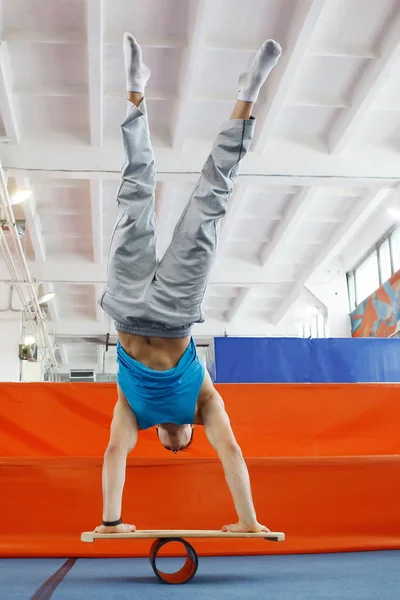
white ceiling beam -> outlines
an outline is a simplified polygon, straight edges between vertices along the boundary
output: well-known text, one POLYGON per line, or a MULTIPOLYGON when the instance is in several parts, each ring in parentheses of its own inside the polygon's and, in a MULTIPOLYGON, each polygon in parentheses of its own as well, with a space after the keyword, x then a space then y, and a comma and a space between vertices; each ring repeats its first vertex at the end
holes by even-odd
MULTIPOLYGON (((276 331, 271 324, 266 321, 266 316, 258 317, 255 315, 252 319, 241 321, 239 318, 230 325, 221 320, 208 318, 204 324, 198 325, 194 325, 193 331, 193 335, 197 343, 209 343, 209 337, 229 335, 236 336, 245 336, 276 335, 276 331)), ((68 319, 59 323, 55 327, 49 326, 50 333, 60 336, 66 336, 80 338, 84 335, 87 336, 104 336, 104 326, 101 324, 84 320, 80 320, 68 319)), ((70 346, 73 360, 72 342, 70 346)), ((115 330, 110 333, 115 336, 115 330)), ((284 329, 282 333, 284 336, 284 329)))
POLYGON ((248 299, 252 289, 251 287, 243 287, 239 292, 232 305, 231 308, 227 311, 225 319, 227 323, 231 323, 238 313, 240 309, 242 309, 244 305, 248 299))
MULTIPOLYGON (((298 193, 291 201, 284 217, 276 227, 271 240, 265 245, 260 254, 260 263, 262 267, 266 269, 275 262, 277 256, 290 237, 292 232, 302 220, 310 204, 318 193, 318 188, 303 188, 298 193)), ((227 314, 227 321, 229 324, 242 308, 245 304, 253 288, 249 287, 241 290, 232 307, 227 314)))
MULTIPOLYGON (((165 36, 161 37, 152 37, 144 38, 140 37, 140 44, 142 48, 170 49, 183 48, 185 45, 185 41, 182 37, 178 36, 165 36)), ((120 33, 116 34, 112 32, 108 32, 105 38, 105 44, 111 46, 116 46, 121 47, 122 41, 120 33)))
MULTIPOLYGON (((14 94, 20 96, 45 97, 83 97, 85 98, 89 96, 88 88, 84 85, 68 85, 60 84, 58 85, 49 85, 19 86, 14 89, 14 94)), ((159 90, 150 89, 146 94, 146 100, 170 101, 175 99, 175 94, 159 90)), ((103 97, 116 98, 126 102, 126 92, 120 88, 103 88, 103 97)), ((205 101, 212 102, 224 101, 224 98, 210 96, 201 99, 205 101)))
POLYGON ((327 0, 307 0, 295 3, 293 13, 291 17, 291 26, 283 52, 275 71, 271 74, 271 80, 267 85, 267 102, 258 112, 257 118, 258 122, 254 145, 254 149, 259 152, 263 152, 277 122, 279 116, 285 105, 286 98, 304 58, 314 30, 327 0))
POLYGON ((393 71, 393 67, 400 56, 400 12, 397 8, 397 16, 395 16, 389 31, 385 32, 379 58, 373 60, 364 73, 357 85, 353 97, 351 107, 346 110, 342 110, 329 136, 328 143, 330 153, 338 153, 342 152, 350 141, 352 136, 361 123, 373 104, 377 95, 389 78, 396 75, 393 71))
POLYGON ((90 195, 91 217, 92 235, 93 253, 93 257, 95 264, 102 264, 104 261, 103 227, 103 188, 101 179, 90 180, 90 195))
POLYGON ((285 104, 288 106, 326 108, 348 108, 350 105, 349 101, 343 97, 339 98, 333 95, 324 95, 324 93, 317 93, 313 92, 300 95, 293 94, 295 95, 290 94, 287 96, 285 104))
MULTIPOLYGON (((14 89, 14 94, 21 96, 49 97, 73 97, 77 96, 84 97, 88 96, 88 90, 86 85, 70 85, 66 84, 50 85, 35 85, 27 86, 19 86, 14 89)), ((176 94, 164 90, 150 89, 146 92, 146 100, 170 101, 176 99, 176 94)), ((232 101, 232 95, 216 94, 198 94, 194 99, 198 101, 214 103, 232 101)), ((126 101, 126 93, 123 88, 118 88, 104 87, 103 92, 105 97, 116 98, 126 101)), ((333 106, 333 101, 329 104, 333 106)))
MULTIPOLYGON (((48 324, 48 329, 50 333, 54 335, 76 337, 81 338, 84 334, 85 336, 94 335, 105 335, 104 324, 93 321, 90 321, 86 319, 65 319, 54 325, 51 323, 48 324)), ((114 334, 115 331, 113 327, 109 333, 114 334)))
POLYGON ((66 365, 68 365, 69 361, 68 351, 66 345, 64 344, 60 344, 59 347, 59 352, 61 360, 61 364, 66 365))
POLYGON ((88 91, 86 86, 82 85, 65 85, 61 84, 59 85, 43 85, 19 86, 14 88, 14 94, 18 96, 50 97, 65 97, 88 96, 88 91))
MULTIPOLYGON (((38 44, 85 44, 85 37, 80 31, 62 31, 9 29, 3 33, 3 40, 9 42, 24 42, 38 44)), ((373 59, 378 57, 378 53, 372 48, 360 50, 351 46, 329 46, 325 44, 313 44, 308 53, 308 55, 352 58, 373 59)), ((251 39, 243 43, 230 43, 226 40, 214 39, 208 39, 205 45, 206 49, 222 51, 234 51, 257 52, 258 48, 251 39)), ((185 40, 178 36, 163 36, 165 37, 144 38, 140 40, 142 48, 172 49, 185 47, 185 40)), ((104 45, 121 47, 121 34, 110 31, 104 35, 104 45)))
POLYGON ((326 264, 336 258, 348 243, 358 232, 375 211, 394 193, 391 189, 384 188, 377 191, 370 191, 365 198, 360 199, 346 219, 340 226, 336 228, 332 235, 322 247, 320 252, 311 264, 300 275, 286 299, 281 303, 273 314, 271 319, 274 324, 278 324, 289 312, 298 299, 304 285, 314 274, 326 264))
POLYGON ((49 44, 74 44, 78 43, 81 44, 85 42, 83 35, 79 32, 70 32, 43 30, 8 29, 3 33, 3 38, 5 41, 16 42, 21 42, 49 44))
MULTIPOLYGON (((47 304, 48 309, 48 313, 53 324, 57 324, 60 320, 59 309, 57 299, 57 295, 51 300, 47 304)), ((54 284, 50 283, 45 283, 47 284, 43 284, 43 290, 45 294, 55 292, 55 288, 54 284)))
POLYGON ((330 45, 325 43, 312 43, 307 52, 308 56, 343 58, 376 59, 378 55, 374 48, 364 48, 366 47, 359 48, 349 45, 350 46, 343 45, 340 39, 336 39, 334 45, 330 45))
POLYGON ((30 198, 23 203, 23 208, 27 226, 27 229, 30 236, 35 256, 36 262, 44 262, 46 259, 46 255, 45 242, 43 236, 40 218, 36 212, 36 203, 34 193, 30 198))
MULTIPOLYGON (((196 343, 209 343, 209 337, 229 335, 232 336, 245 336, 276 335, 276 331, 272 325, 266 321, 266 315, 259 317, 256 314, 252 319, 241 321, 239 318, 230 325, 221 320, 208 318, 204 324, 198 325, 194 324, 193 333, 196 343)), ((50 323, 49 329, 51 333, 60 336, 66 336, 79 338, 83 335, 88 336, 104 336, 104 328, 101 324, 84 320, 71 320, 62 321, 53 328, 50 323)), ((69 346, 72 361, 74 354, 72 342, 69 346)), ((281 335, 285 335, 285 330, 283 330, 281 335)), ((96 364, 94 358, 92 363, 96 364)), ((111 335, 115 335, 114 331, 111 335)))
MULTIPOLYGON (((382 169, 388 165, 381 164, 374 173, 372 161, 365 167, 365 175, 357 176, 321 174, 307 175, 273 175, 257 172, 258 166, 257 162, 253 163, 250 157, 246 164, 250 173, 241 172, 239 176, 238 185, 251 185, 255 192, 262 191, 269 193, 271 187, 277 187, 318 186, 326 188, 340 188, 348 190, 349 195, 352 195, 352 188, 379 189, 383 184, 394 189, 399 182, 399 178, 382 169)), ((62 170, 61 165, 54 165, 55 168, 40 168, 30 159, 25 160, 25 156, 20 160, 14 160, 14 155, 10 156, 3 166, 11 177, 22 175, 29 176, 34 185, 59 187, 68 186, 66 182, 71 181, 71 187, 83 186, 90 179, 99 179, 111 181, 121 180, 120 171, 113 171, 105 169, 96 169, 93 161, 89 162, 87 153, 81 153, 80 149, 74 148, 67 152, 74 153, 81 158, 81 169, 74 164, 71 169, 62 170)), ((177 187, 196 184, 201 173, 195 169, 185 172, 164 171, 160 169, 157 176, 157 182, 172 183, 177 187)), ((180 152, 175 154, 172 150, 171 159, 177 164, 185 159, 180 152)), ((7 158, 8 146, 3 146, 2 153, 7 158)), ((35 146, 28 144, 30 154, 35 152, 35 146)), ((62 150, 62 146, 57 146, 53 151, 62 150)), ((52 149, 49 148, 48 160, 52 155, 52 149)), ((396 158, 398 169, 398 154, 394 154, 396 158)), ((204 155, 199 160, 204 160, 204 155)))
MULTIPOLYGON (((175 93, 162 90, 152 89, 146 90, 146 101, 169 101, 177 99, 175 93)), ((104 88, 104 96, 111 98, 117 98, 126 102, 126 91, 122 88, 104 88)))
MULTIPOLYGON (((228 211, 221 224, 221 232, 219 236, 217 255, 218 258, 224 251, 224 248, 235 224, 237 221, 238 214, 243 207, 246 195, 250 190, 243 185, 237 183, 233 194, 229 200, 229 204, 228 211)), ((248 296, 251 291, 251 287, 243 287, 239 292, 231 308, 225 313, 225 320, 228 324, 232 321, 244 304, 248 296)))
POLYGON ((12 85, 12 74, 7 42, 0 42, 0 110, 7 138, 8 136, 13 144, 20 144, 20 130, 14 101, 12 85))
POLYGON ((27 190, 31 189, 32 193, 31 197, 22 203, 22 207, 26 221, 27 229, 31 239, 36 262, 39 263, 44 263, 46 259, 46 255, 45 242, 43 236, 40 218, 36 210, 36 198, 29 178, 20 174, 15 177, 16 186, 20 190, 27 190))
MULTIPOLYGON (((41 188, 46 189, 51 188, 56 189, 70 189, 83 190, 87 191, 89 188, 89 181, 82 179, 77 179, 67 178, 63 179, 43 178, 38 178, 34 177, 34 181, 35 189, 41 190, 41 188)), ((70 214, 70 212, 66 209, 64 214, 70 214)))
MULTIPOLYGON (((13 93, 24 101, 25 97, 81 97, 85 98, 89 96, 87 86, 83 85, 61 85, 47 85, 19 86, 14 88, 13 93)), ((287 99, 286 104, 291 106, 308 107, 339 108, 350 108, 350 102, 343 98, 339 99, 335 97, 311 94, 312 95, 290 96, 287 99)), ((175 93, 151 89, 146 92, 146 97, 148 101, 170 101, 175 99, 175 93)), ((197 102, 212 103, 225 103, 232 100, 231 95, 211 95, 199 94, 194 98, 197 102)), ((104 88, 103 93, 105 98, 117 98, 122 101, 126 101, 126 92, 120 88, 104 88)), ((396 100, 384 99, 374 106, 376 110, 385 111, 393 111, 397 110, 398 104, 396 100)), ((11 141, 9 137, 4 139, 11 141)))
MULTIPOLYGON (((22 204, 23 209, 27 226, 27 230, 30 236, 35 256, 35 267, 30 269, 31 274, 35 272, 37 266, 42 265, 47 261, 45 242, 43 236, 40 218, 36 210, 36 200, 34 190, 31 197, 22 204)), ((57 296, 48 302, 48 313, 53 323, 58 323, 60 318, 57 300, 57 296)), ((19 189, 32 189, 29 178, 20 175, 14 179, 19 189)), ((45 294, 55 292, 54 284, 51 282, 45 282, 43 285, 43 290, 45 294)))
MULTIPOLYGON (((321 56, 368 59, 377 57, 377 53, 372 48, 364 49, 366 48, 359 49, 349 46, 330 46, 323 43, 311 44, 306 51, 309 56, 321 56)), ((244 42, 236 43, 230 43, 225 39, 208 39, 207 41, 206 48, 211 50, 226 51, 232 51, 257 52, 259 48, 252 39, 244 42)))
MULTIPOLYGON (((20 42, 25 42, 39 44, 85 44, 85 36, 80 32, 39 30, 9 29, 4 32, 3 38, 5 41, 20 42)), ((177 36, 165 36, 165 37, 141 39, 141 46, 161 49, 172 48, 179 48, 184 46, 184 40, 177 36)), ((121 35, 108 32, 104 39, 104 45, 121 47, 122 41, 121 35)))
MULTIPOLYGON (((277 140, 272 149, 263 155, 251 151, 247 156, 240 173, 239 182, 248 184, 253 182, 258 189, 267 184, 272 185, 284 183, 288 185, 315 185, 314 178, 326 185, 340 185, 344 187, 373 185, 381 178, 398 179, 398 153, 392 145, 377 145, 368 149, 360 147, 357 154, 357 161, 350 159, 344 160, 342 156, 324 153, 303 145, 300 153, 298 146, 283 140, 277 140)), ((2 144, 1 151, 3 168, 31 172, 32 180, 45 176, 61 179, 72 178, 91 179, 89 178, 120 179, 120 168, 121 144, 117 137, 100 148, 83 144, 57 143, 45 142, 39 138, 18 145, 12 144, 2 144)), ((210 149, 209 142, 199 141, 195 148, 188 151, 180 151, 160 146, 154 148, 158 168, 158 181, 177 181, 196 183, 202 166, 210 149)))
MULTIPOLYGON (((79 285, 98 284, 105 285, 107 280, 107 264, 97 265, 87 260, 76 260, 72 261, 60 260, 47 260, 41 265, 28 260, 28 266, 35 275, 36 281, 44 283, 71 283, 79 285)), ((236 287, 260 285, 281 282, 294 283, 293 279, 278 272, 269 273, 259 265, 236 260, 228 257, 215 263, 210 278, 210 285, 216 285, 236 287)), ((6 267, 0 261, 0 281, 9 282, 10 276, 6 267)))
POLYGON ((260 262, 263 267, 267 267, 275 262, 277 256, 287 242, 290 241, 292 232, 299 224, 303 220, 304 216, 312 202, 318 194, 318 188, 305 187, 299 190, 299 192, 290 200, 289 205, 283 219, 279 222, 274 231, 270 242, 265 245, 260 254, 260 262))
POLYGON ((208 28, 212 14, 211 10, 213 3, 209 0, 190 0, 189 9, 189 20, 188 45, 184 53, 180 70, 179 81, 178 100, 175 109, 175 113, 173 118, 172 141, 173 148, 181 149, 183 145, 188 112, 193 95, 196 76, 201 65, 201 57, 204 52, 208 28))
POLYGON ((92 146, 102 146, 103 142, 103 4, 102 0, 86 0, 86 19, 88 66, 89 96, 90 120, 90 136, 92 146))

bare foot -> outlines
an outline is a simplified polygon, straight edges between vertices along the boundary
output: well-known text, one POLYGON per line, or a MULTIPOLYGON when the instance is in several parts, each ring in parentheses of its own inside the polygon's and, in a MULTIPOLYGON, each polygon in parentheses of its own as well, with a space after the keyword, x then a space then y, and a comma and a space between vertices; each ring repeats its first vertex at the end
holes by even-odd
POLYGON ((245 525, 239 522, 239 523, 231 525, 225 526, 221 530, 225 532, 238 533, 255 533, 264 532, 268 533, 271 531, 267 527, 262 525, 258 523, 255 523, 251 525, 245 525))
POLYGON ((105 534, 110 533, 108 534, 117 533, 131 533, 136 531, 136 527, 134 525, 124 524, 123 523, 117 526, 109 527, 101 525, 95 528, 94 532, 97 533, 101 534, 105 534))

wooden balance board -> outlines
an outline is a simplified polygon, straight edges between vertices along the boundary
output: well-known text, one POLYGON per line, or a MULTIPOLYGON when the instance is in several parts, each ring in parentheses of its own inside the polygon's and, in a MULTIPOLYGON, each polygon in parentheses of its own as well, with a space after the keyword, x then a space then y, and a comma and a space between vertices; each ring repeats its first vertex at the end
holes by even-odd
POLYGON ((268 541, 279 542, 285 541, 285 534, 281 532, 237 533, 225 532, 217 530, 141 530, 131 533, 107 534, 100 534, 93 532, 85 532, 81 534, 81 542, 93 543, 95 540, 108 539, 155 539, 151 547, 149 557, 154 573, 163 583, 174 584, 180 584, 185 583, 192 579, 197 572, 198 564, 198 556, 192 545, 185 540, 188 538, 218 538, 233 539, 242 538, 263 539, 268 541), (186 561, 183 567, 178 571, 174 573, 164 573, 157 568, 156 561, 159 551, 167 544, 173 542, 179 542, 184 546, 186 553, 186 561))

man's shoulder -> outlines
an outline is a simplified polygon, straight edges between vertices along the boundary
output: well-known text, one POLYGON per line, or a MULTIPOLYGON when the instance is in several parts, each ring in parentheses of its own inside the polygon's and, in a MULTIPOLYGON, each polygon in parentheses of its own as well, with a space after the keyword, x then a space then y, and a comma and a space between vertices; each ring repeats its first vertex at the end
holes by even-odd
POLYGON ((223 401, 220 395, 212 383, 210 375, 206 371, 203 383, 200 390, 198 398, 198 408, 200 411, 213 406, 224 406, 223 401))

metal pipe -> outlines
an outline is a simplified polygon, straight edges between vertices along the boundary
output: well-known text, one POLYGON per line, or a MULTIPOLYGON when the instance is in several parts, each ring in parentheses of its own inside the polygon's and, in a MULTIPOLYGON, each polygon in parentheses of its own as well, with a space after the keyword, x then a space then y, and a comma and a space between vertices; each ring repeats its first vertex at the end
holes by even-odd
POLYGON ((0 205, 3 215, 0 231, 0 245, 14 288, 17 292, 22 308, 22 312, 38 342, 39 348, 42 352, 46 365, 53 369, 58 368, 54 346, 49 336, 44 317, 41 310, 35 288, 29 270, 18 233, 15 219, 7 188, 7 183, 4 171, 0 161, 0 205), (5 224, 8 228, 12 243, 11 249, 7 240, 4 229, 5 224))

